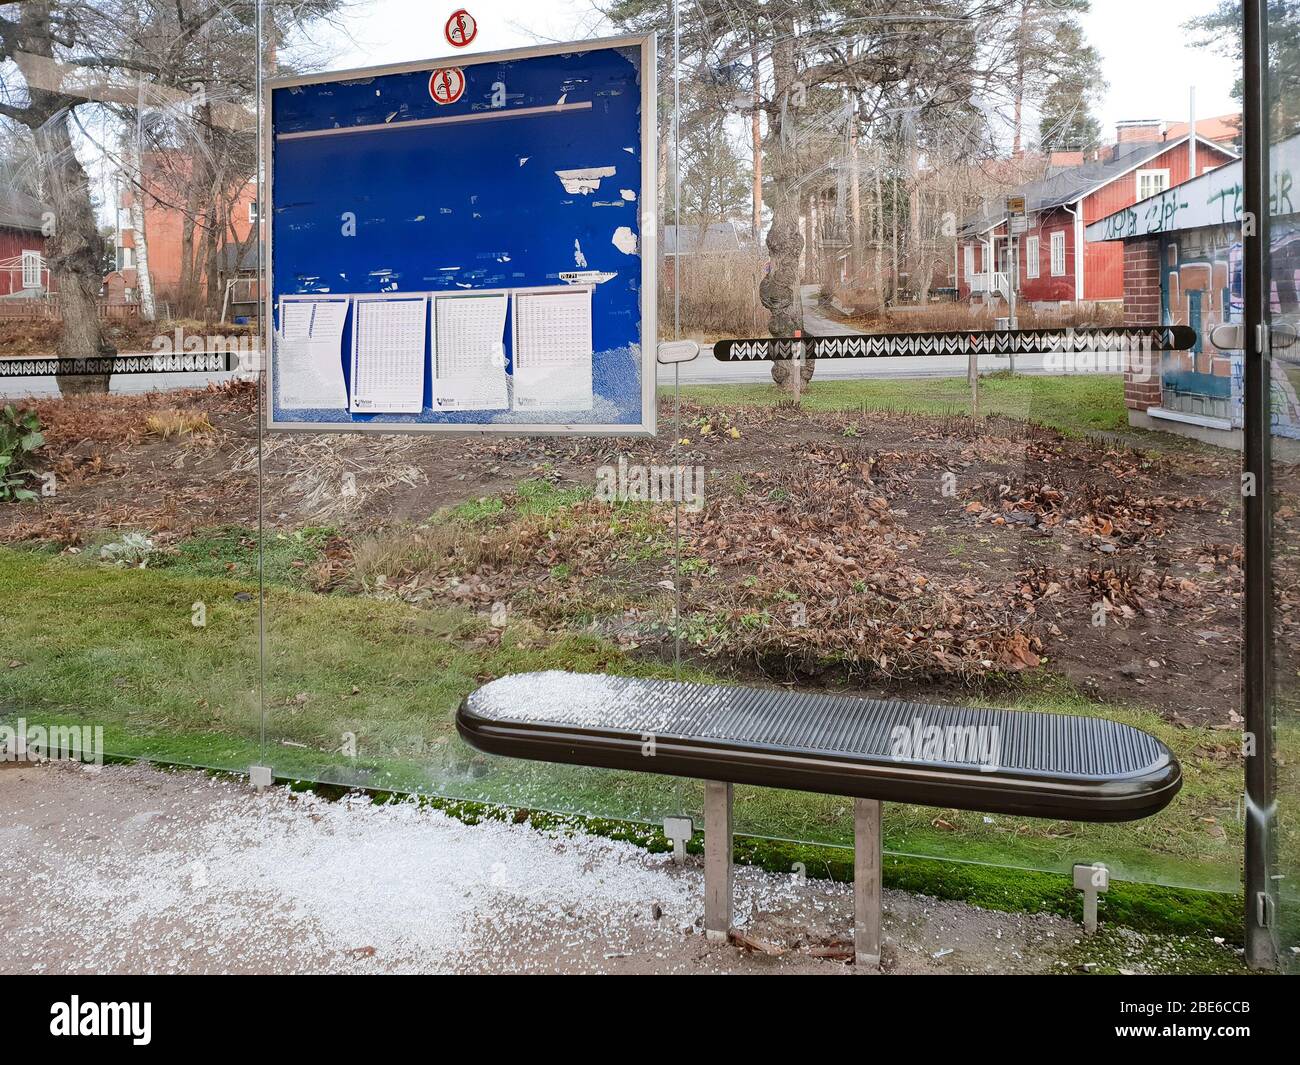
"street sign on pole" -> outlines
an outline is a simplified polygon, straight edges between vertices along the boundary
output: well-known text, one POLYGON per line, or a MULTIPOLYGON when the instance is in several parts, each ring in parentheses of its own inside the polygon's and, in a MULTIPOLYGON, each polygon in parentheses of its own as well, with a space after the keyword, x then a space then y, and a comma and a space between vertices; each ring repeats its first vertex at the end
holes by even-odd
MULTIPOLYGON (((1008 195, 1006 200, 1007 258, 1006 265, 1008 310, 1009 318, 1008 325, 1011 330, 1019 329, 1017 312, 1019 281, 1019 237, 1027 231, 1026 201, 1024 195, 1008 195)), ((1010 354, 1010 368, 1014 373, 1015 367, 1014 354, 1010 354)))
POLYGON ((1027 229, 1026 197, 1017 195, 1006 197, 1006 212, 1008 223, 1008 231, 1013 236, 1022 235, 1027 229))

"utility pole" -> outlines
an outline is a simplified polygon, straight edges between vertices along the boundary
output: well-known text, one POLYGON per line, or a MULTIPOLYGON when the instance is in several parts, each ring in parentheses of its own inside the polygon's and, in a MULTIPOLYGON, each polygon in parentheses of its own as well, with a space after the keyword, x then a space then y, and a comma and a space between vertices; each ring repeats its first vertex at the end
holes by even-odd
MULTIPOLYGON (((1009 318, 1008 325, 1011 332, 1018 329, 1017 305, 1020 280, 1019 265, 1020 256, 1019 249, 1020 234, 1025 231, 1027 216, 1026 210, 1027 206, 1024 196, 1010 196, 1006 198, 1005 213, 1005 222, 1007 234, 1007 274, 1009 318)), ((1013 350, 1009 350, 1009 369, 1015 372, 1015 356, 1013 350)))

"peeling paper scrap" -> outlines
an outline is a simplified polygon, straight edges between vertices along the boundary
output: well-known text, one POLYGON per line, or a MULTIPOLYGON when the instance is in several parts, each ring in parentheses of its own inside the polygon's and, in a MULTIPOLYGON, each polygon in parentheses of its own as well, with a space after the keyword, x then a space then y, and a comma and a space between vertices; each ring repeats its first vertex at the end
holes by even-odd
POLYGON ((616 168, 612 166, 606 166, 554 171, 561 181, 567 193, 589 195, 599 188, 602 178, 615 176, 616 168))
POLYGON ((636 192, 631 189, 623 189, 619 191, 622 198, 627 201, 634 201, 637 199, 636 192))
POLYGON ((635 254, 637 250, 637 239, 628 226, 620 226, 615 231, 612 237, 612 243, 621 251, 626 254, 635 254))
POLYGON ((576 270, 574 271, 561 271, 558 276, 561 280, 569 284, 600 284, 612 279, 617 276, 617 272, 610 272, 595 270, 576 270))

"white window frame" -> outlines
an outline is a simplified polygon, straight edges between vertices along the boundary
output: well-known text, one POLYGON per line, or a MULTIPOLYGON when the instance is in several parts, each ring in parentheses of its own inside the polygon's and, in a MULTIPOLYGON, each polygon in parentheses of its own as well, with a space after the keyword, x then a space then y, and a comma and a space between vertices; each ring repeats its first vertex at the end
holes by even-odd
POLYGON ((24 249, 21 254, 22 288, 42 288, 43 257, 41 251, 36 249, 24 249))
POLYGON ((1140 201, 1168 190, 1170 186, 1170 170, 1166 168, 1154 169, 1138 169, 1135 176, 1137 201, 1140 201), (1159 188, 1143 192, 1144 181, 1148 179, 1154 179, 1159 184, 1159 188))
POLYGON ((258 201, 254 199, 249 201, 247 206, 248 222, 251 224, 256 224, 258 220, 258 201))
POLYGON ((1054 277, 1066 276, 1066 243, 1064 230, 1056 230, 1050 234, 1051 274, 1054 277))
POLYGON ((975 274, 975 248, 973 244, 966 244, 964 247, 964 276, 968 281, 974 278, 975 274))
POLYGON ((1026 279, 1037 279, 1040 275, 1040 238, 1036 235, 1028 235, 1026 239, 1025 246, 1026 268, 1026 279))

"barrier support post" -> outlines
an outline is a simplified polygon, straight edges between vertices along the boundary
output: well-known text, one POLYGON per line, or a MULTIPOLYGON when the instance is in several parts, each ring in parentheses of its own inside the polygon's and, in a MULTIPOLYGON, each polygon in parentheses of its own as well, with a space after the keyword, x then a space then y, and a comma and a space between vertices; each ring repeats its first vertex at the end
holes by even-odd
POLYGON ((854 805, 854 944, 856 965, 864 967, 878 967, 881 958, 882 872, 881 843, 881 803, 877 800, 854 798, 854 805))
POLYGON ((733 784, 706 780, 704 801, 705 813, 705 930, 708 941, 724 942, 728 940, 732 921, 733 849, 733 829, 732 818, 733 784))

